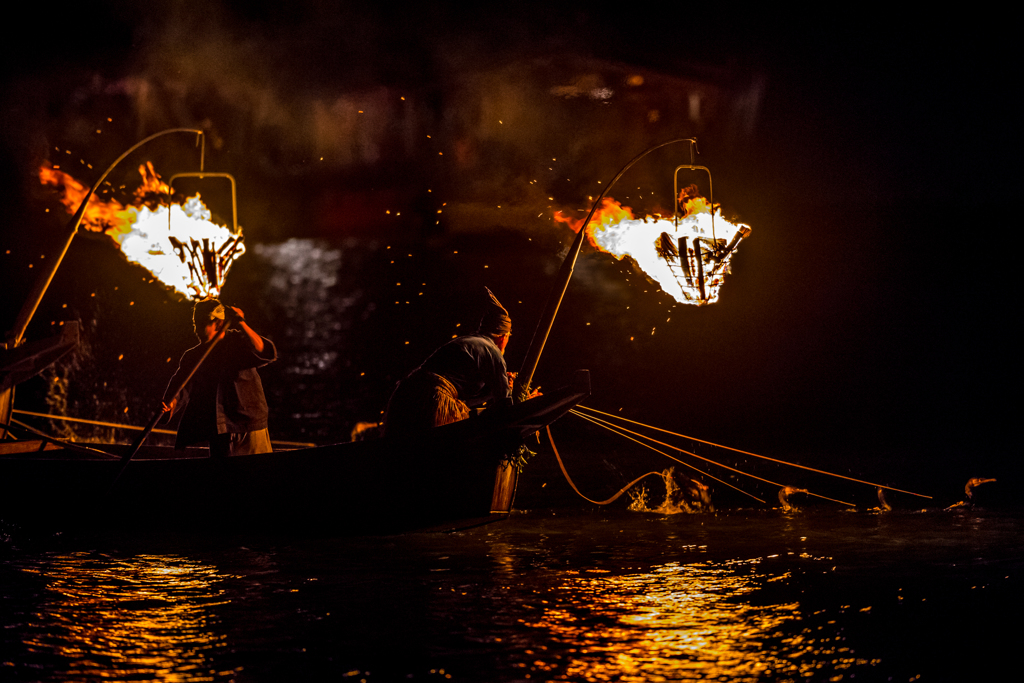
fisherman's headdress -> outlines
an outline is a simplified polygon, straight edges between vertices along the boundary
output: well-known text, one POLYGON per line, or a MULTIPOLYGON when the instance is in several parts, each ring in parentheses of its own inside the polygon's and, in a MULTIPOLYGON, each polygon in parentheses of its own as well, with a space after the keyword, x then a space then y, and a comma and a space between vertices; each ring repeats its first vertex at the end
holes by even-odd
POLYGON ((224 320, 225 316, 225 310, 221 302, 216 299, 210 298, 195 303, 193 311, 193 321, 194 327, 197 333, 213 320, 224 320))
POLYGON ((478 332, 484 334, 499 335, 511 332, 511 319, 506 310, 496 298, 489 288, 485 288, 488 299, 480 324, 478 332))

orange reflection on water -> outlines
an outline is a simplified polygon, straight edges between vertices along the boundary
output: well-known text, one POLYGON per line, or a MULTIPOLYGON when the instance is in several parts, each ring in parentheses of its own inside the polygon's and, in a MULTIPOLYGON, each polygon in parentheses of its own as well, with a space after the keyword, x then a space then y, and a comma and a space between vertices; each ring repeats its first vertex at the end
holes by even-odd
POLYGON ((639 575, 568 575, 556 591, 565 596, 534 621, 522 620, 526 626, 547 631, 548 652, 569 653, 532 661, 530 667, 546 680, 615 681, 704 680, 755 681, 769 677, 779 680, 798 680, 822 670, 837 671, 873 662, 855 658, 832 639, 811 633, 799 623, 803 616, 798 602, 764 603, 749 596, 768 582, 789 582, 789 572, 769 577, 753 573, 757 560, 709 564, 668 564, 639 575))
POLYGON ((92 553, 49 556, 44 563, 23 570, 45 576, 49 583, 27 632, 33 634, 24 641, 29 650, 67 666, 59 680, 105 678, 181 682, 208 680, 225 672, 215 672, 209 659, 213 649, 222 646, 225 636, 215 632, 211 607, 227 602, 217 584, 226 577, 214 568, 182 557, 141 555, 125 559, 92 553))

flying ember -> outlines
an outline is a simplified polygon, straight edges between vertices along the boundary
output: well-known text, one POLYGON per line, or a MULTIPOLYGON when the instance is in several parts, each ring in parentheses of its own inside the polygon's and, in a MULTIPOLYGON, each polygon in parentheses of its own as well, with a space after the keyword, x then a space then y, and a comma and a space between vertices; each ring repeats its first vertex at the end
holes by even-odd
MULTIPOLYGON (((116 243, 128 260, 145 268, 166 286, 190 298, 198 299, 218 295, 232 263, 245 252, 241 230, 236 235, 228 228, 212 222, 212 214, 197 194, 178 203, 171 203, 170 187, 162 181, 149 161, 139 168, 143 183, 135 190, 132 202, 126 205, 113 198, 103 199, 95 194, 91 197, 81 224, 86 230, 107 235, 116 243)), ((66 173, 44 163, 39 173, 41 183, 56 188, 68 214, 74 214, 89 189, 66 173)))
MULTIPOLYGON (((682 216, 677 218, 654 216, 636 219, 631 210, 610 197, 605 198, 587 228, 587 240, 599 250, 611 254, 620 260, 628 256, 635 261, 643 272, 680 303, 702 305, 717 302, 724 275, 730 272, 730 262, 739 242, 750 233, 750 226, 731 223, 722 217, 720 205, 715 205, 713 218, 710 204, 691 187, 683 191, 681 199, 682 216)), ((554 218, 578 232, 584 220, 571 219, 557 212, 554 218)))

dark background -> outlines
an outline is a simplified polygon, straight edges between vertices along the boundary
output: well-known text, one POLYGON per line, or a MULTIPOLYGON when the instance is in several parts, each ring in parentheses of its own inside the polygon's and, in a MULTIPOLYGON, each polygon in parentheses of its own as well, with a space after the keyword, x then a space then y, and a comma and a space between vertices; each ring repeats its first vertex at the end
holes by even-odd
MULTIPOLYGON (((866 11, 834 16, 672 14, 633 3, 616 9, 526 4, 512 10, 460 11, 441 3, 379 8, 358 3, 101 3, 64 15, 41 7, 5 27, 1 255, 4 324, 9 329, 40 265, 59 243, 67 217, 37 179, 39 164, 48 159, 87 184, 127 147, 164 127, 201 126, 208 132, 206 169, 234 173, 249 252, 236 264, 222 297, 244 308, 251 323, 276 341, 283 360, 263 370, 276 438, 327 442, 345 440, 356 421, 377 419, 395 382, 446 339, 475 325, 485 284, 506 304, 516 324, 507 360, 518 368, 571 232, 549 220, 554 209, 577 211, 632 157, 654 142, 695 135, 725 213, 753 226, 715 306, 682 306, 612 257, 584 251, 537 373, 542 388, 567 381, 575 367, 592 370, 594 407, 719 443, 956 500, 968 477, 997 477, 1004 493, 1017 486, 1019 448, 1012 446, 1011 275, 1014 211, 1009 161, 1018 137, 1010 127, 1011 46, 999 16, 920 16, 898 21, 866 11)), ((83 345, 57 368, 19 388, 17 407, 140 424, 147 419, 182 350, 191 345, 190 308, 122 259, 106 239, 77 236, 27 335, 45 337, 63 320, 83 321, 83 345)), ((566 452, 594 488, 611 487, 647 469, 649 456, 569 417, 557 426, 566 452)), ((654 153, 630 171, 610 194, 642 213, 670 206, 674 165, 690 162, 684 146, 654 153)), ((150 159, 162 175, 198 169, 190 138, 173 136, 154 143, 118 167, 114 184, 135 182, 137 164, 150 159)), ((547 458, 531 475, 546 482, 554 467, 547 458)), ((75 427, 80 437, 111 438, 112 433, 75 427)))

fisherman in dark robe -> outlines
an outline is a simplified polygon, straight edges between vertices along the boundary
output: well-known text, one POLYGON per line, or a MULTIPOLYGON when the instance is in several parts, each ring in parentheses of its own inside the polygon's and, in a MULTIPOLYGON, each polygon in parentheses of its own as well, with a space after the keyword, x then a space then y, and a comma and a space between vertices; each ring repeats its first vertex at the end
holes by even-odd
POLYGON ((385 436, 400 436, 418 433, 430 428, 466 419, 471 409, 486 403, 504 403, 510 398, 513 375, 507 371, 503 354, 511 334, 511 320, 507 312, 488 288, 488 301, 477 332, 451 340, 442 346, 398 384, 389 402, 383 426, 385 436))
POLYGON ((211 457, 272 452, 268 428, 268 408, 257 368, 277 359, 276 348, 270 340, 257 334, 245 321, 243 311, 234 307, 226 307, 214 298, 196 303, 193 313, 194 330, 201 343, 185 352, 165 392, 163 407, 166 412, 184 411, 178 428, 175 449, 182 449, 194 443, 209 442, 211 457), (191 379, 176 398, 172 395, 181 380, 189 373, 208 346, 216 338, 220 339, 191 379), (232 319, 232 329, 225 331, 225 318, 232 319))

